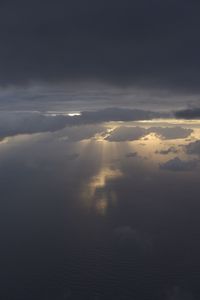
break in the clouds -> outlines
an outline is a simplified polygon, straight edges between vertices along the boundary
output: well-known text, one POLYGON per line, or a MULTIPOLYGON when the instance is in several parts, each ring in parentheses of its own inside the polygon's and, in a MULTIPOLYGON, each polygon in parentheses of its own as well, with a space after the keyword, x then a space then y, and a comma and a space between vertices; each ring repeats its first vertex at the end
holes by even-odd
POLYGON ((156 0, 106 0, 75 0, 63 1, 48 0, 41 1, 9 0, 0 2, 0 33, 1 37, 0 60, 0 85, 21 84, 33 82, 52 81, 58 82, 78 80, 92 80, 124 85, 144 86, 172 88, 187 90, 199 90, 200 66, 199 60, 200 42, 199 35, 200 21, 199 16, 200 6, 199 1, 179 0, 162 1, 156 0))

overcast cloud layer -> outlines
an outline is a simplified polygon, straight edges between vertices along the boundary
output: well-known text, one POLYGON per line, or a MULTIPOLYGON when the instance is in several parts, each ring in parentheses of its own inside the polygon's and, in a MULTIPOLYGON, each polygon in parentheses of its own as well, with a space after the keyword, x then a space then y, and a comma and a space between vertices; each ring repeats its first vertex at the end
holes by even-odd
POLYGON ((46 0, 42 1, 9 0, 0 2, 0 34, 1 38, 0 57, 0 85, 15 84, 22 84, 33 81, 54 81, 59 82, 67 80, 98 80, 121 85, 147 86, 171 88, 193 91, 199 91, 200 65, 199 59, 200 43, 199 33, 200 23, 199 15, 200 9, 200 1, 190 0, 171 0, 167 1, 153 0, 106 0, 74 0, 64 1, 46 0))

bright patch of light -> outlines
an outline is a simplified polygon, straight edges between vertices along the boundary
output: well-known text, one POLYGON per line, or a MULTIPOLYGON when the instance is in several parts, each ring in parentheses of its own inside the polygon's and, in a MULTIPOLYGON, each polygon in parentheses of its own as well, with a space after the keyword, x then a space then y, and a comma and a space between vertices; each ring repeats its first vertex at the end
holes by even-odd
POLYGON ((109 202, 110 202, 115 205, 116 200, 116 196, 113 190, 105 192, 105 188, 108 181, 113 179, 122 177, 123 175, 121 171, 117 169, 111 169, 107 167, 102 167, 102 169, 96 175, 91 178, 87 184, 83 193, 83 198, 84 196, 87 200, 87 204, 93 207, 99 214, 104 215, 105 215, 109 202))
POLYGON ((70 112, 72 113, 68 113, 68 116, 74 117, 75 116, 80 116, 82 114, 79 112, 70 112))

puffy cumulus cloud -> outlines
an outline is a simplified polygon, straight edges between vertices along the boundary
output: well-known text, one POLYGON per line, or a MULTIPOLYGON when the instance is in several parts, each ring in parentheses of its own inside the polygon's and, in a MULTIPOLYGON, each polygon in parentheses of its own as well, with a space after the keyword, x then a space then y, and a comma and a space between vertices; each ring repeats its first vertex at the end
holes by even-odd
POLYGON ((151 0, 88 0, 84 1, 80 0, 58 1, 54 0, 46 1, 32 0, 28 1, 22 0, 17 1, 9 0, 0 2, 0 29, 1 37, 0 60, 0 84, 21 84, 32 81, 53 81, 93 79, 122 84, 174 87, 182 89, 199 89, 200 70, 199 65, 199 56, 200 44, 198 39, 200 26, 199 13, 200 5, 198 1, 176 0, 165 1, 151 0))
POLYGON ((182 160, 178 157, 176 157, 164 163, 160 164, 160 169, 163 170, 171 171, 175 172, 179 172, 192 171, 198 167, 199 161, 197 160, 182 160))
POLYGON ((121 142, 122 141, 129 141, 138 140, 147 135, 153 133, 159 136, 159 138, 168 140, 175 139, 182 139, 187 137, 190 136, 193 131, 192 129, 183 128, 178 126, 174 127, 152 127, 145 129, 147 128, 132 126, 122 126, 118 127, 110 133, 110 134, 106 139, 109 141, 121 142))

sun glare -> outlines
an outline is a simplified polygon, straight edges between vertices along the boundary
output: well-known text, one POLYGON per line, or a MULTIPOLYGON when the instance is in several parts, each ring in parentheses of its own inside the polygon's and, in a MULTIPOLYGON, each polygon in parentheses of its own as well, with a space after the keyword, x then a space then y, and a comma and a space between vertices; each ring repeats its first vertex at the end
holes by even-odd
POLYGON ((76 116, 80 116, 82 114, 79 112, 72 112, 68 113, 68 116, 72 117, 76 116))

